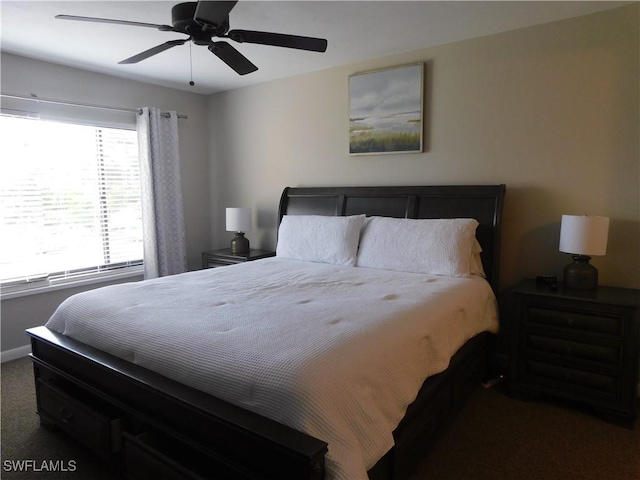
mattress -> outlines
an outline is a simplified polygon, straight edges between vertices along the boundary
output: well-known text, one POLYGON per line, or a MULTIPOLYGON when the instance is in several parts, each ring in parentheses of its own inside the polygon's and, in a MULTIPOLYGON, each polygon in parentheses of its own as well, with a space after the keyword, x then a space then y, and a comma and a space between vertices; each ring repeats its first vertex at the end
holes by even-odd
POLYGON ((46 325, 50 329, 309 434, 328 443, 326 459, 327 478, 337 480, 367 479, 367 470, 393 446, 393 432, 426 378, 446 369, 453 354, 469 339, 482 331, 498 331, 496 301, 490 286, 482 277, 458 278, 305 262, 275 257, 221 268, 198 271, 141 282, 109 286, 75 295, 62 303, 46 325))

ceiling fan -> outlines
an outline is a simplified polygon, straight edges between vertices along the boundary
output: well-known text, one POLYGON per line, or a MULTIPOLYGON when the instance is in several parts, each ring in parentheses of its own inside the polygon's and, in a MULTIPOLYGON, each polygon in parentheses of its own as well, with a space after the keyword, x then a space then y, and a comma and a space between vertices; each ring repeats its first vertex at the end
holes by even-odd
POLYGON ((122 20, 68 15, 57 15, 55 19, 61 19, 114 24, 153 28, 162 31, 186 34, 189 38, 171 40, 119 62, 119 64, 133 64, 190 41, 197 45, 207 46, 210 51, 240 75, 244 75, 259 70, 256 66, 230 44, 224 41, 214 41, 214 38, 228 39, 240 43, 249 43, 282 47, 319 52, 325 52, 328 44, 325 39, 277 33, 248 30, 229 30, 229 14, 238 1, 202 1, 181 3, 171 7, 172 26, 122 20))

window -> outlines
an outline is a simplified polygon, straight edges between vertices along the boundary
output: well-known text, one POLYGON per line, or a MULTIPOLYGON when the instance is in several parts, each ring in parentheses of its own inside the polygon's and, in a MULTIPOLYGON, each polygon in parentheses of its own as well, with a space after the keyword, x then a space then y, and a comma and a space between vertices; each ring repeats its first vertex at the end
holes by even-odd
POLYGON ((137 134, 135 130, 91 126, 31 119, 22 117, 0 116, 0 283, 14 285, 46 282, 63 278, 73 278, 142 264, 142 226, 137 134))

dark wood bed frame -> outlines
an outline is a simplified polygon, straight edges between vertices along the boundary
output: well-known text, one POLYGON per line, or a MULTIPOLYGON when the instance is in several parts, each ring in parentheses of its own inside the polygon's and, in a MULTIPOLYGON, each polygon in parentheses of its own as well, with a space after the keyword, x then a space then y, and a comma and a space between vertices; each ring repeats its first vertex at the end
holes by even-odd
MULTIPOLYGON (((42 327, 26 330, 31 339, 38 409, 42 425, 60 429, 74 436, 130 478, 149 478, 282 479, 324 479, 324 458, 328 445, 323 441, 179 383, 42 327)), ((361 214, 413 218, 476 218, 479 222, 477 237, 483 248, 482 259, 487 278, 497 294, 498 290, 501 216, 505 185, 470 186, 335 187, 285 188, 280 201, 279 216, 302 214, 340 215, 361 214)), ((446 371, 427 380, 394 433, 395 445, 369 472, 370 479, 406 478, 422 459, 448 421, 486 374, 488 334, 481 334, 467 342, 455 355, 446 371)))

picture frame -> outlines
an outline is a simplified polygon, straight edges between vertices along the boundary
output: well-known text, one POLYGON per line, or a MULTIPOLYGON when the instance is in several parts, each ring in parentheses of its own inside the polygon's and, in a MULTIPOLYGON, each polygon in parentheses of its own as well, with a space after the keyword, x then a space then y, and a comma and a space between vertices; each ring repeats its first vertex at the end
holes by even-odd
POLYGON ((349 155, 361 155, 409 153, 421 153, 423 149, 423 93, 424 63, 406 65, 353 74, 349 78, 349 155))

